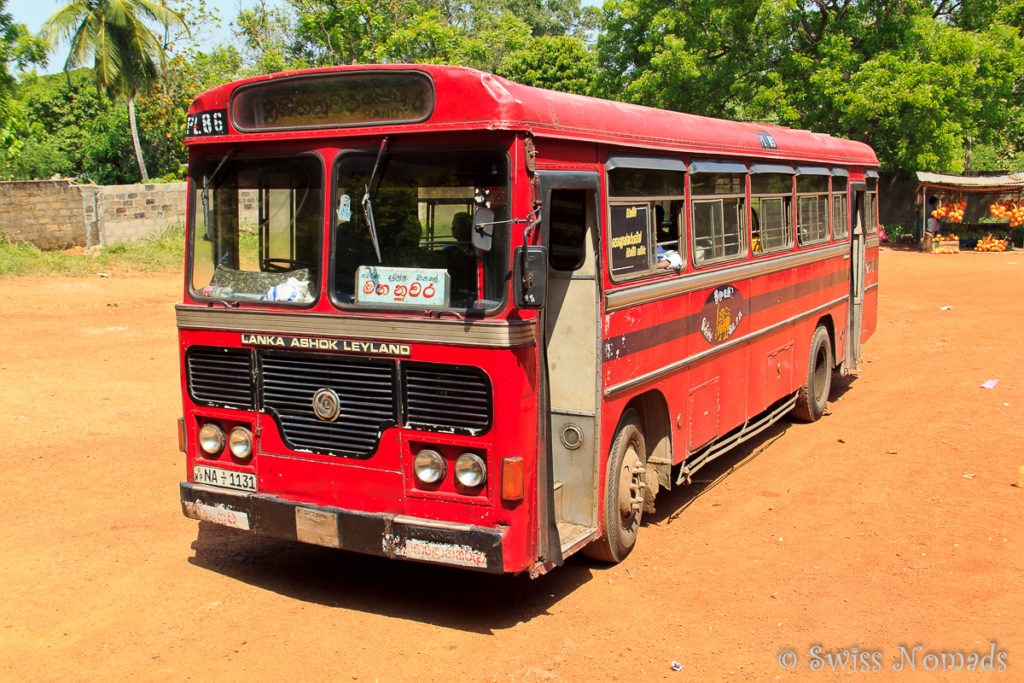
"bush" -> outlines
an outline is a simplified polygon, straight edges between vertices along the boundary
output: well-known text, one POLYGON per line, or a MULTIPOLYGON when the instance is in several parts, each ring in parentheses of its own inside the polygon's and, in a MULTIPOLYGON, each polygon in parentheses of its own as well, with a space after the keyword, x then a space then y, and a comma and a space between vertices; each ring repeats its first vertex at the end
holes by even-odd
POLYGON ((883 226, 885 232, 891 242, 897 242, 904 235, 912 234, 902 224, 894 223, 890 223, 883 226))

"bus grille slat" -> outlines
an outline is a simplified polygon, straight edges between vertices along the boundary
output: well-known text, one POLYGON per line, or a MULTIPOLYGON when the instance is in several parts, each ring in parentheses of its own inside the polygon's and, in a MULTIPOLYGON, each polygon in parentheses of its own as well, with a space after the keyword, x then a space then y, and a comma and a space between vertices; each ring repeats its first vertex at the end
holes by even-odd
POLYGON ((395 362, 390 360, 370 361, 366 359, 332 355, 302 356, 286 353, 263 351, 260 357, 263 408, 274 416, 287 445, 296 450, 361 458, 371 457, 376 451, 381 433, 387 427, 397 423, 398 399, 395 384, 395 362), (319 389, 332 389, 340 400, 340 413, 334 421, 320 420, 314 412, 312 398, 319 389))
POLYGON ((481 435, 491 428, 493 413, 493 397, 489 378, 476 367, 406 361, 402 361, 401 386, 397 384, 398 365, 394 359, 374 359, 326 354, 304 354, 267 350, 258 350, 259 400, 254 382, 254 355, 250 350, 194 346, 186 355, 189 394, 197 404, 251 410, 257 406, 276 421, 285 443, 293 450, 342 457, 369 458, 376 452, 383 430, 398 424, 401 406, 404 427, 424 431, 481 435), (313 397, 319 389, 332 389, 340 399, 340 412, 334 421, 320 420, 313 411, 313 397))
POLYGON ((448 431, 478 435, 484 433, 490 428, 492 417, 492 399, 490 383, 486 375, 476 367, 410 362, 403 364, 403 387, 405 394, 405 425, 410 428, 432 431, 448 431))
POLYGON ((251 411, 254 403, 254 396, 252 376, 252 353, 247 349, 235 349, 197 346, 189 349, 186 355, 187 386, 189 395, 195 403, 208 406, 228 407, 251 411))

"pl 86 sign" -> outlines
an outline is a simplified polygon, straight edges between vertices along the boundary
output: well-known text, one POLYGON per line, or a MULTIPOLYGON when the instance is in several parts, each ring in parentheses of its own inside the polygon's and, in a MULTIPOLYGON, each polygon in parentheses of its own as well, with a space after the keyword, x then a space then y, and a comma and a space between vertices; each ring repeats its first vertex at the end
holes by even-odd
POLYGON ((187 115, 186 124, 186 137, 196 137, 220 135, 224 135, 228 133, 226 108, 225 109, 209 110, 187 115))

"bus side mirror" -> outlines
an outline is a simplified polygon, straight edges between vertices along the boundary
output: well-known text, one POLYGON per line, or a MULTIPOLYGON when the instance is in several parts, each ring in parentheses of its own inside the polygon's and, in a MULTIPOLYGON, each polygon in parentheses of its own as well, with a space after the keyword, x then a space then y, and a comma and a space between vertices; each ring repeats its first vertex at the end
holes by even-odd
POLYGON ((538 309, 543 308, 546 298, 548 267, 547 248, 543 246, 524 246, 515 248, 513 260, 512 280, 513 296, 513 301, 516 307, 523 309, 538 309))
POLYGON ((494 211, 482 206, 477 206, 474 212, 471 239, 473 247, 482 251, 490 251, 492 247, 494 227, 494 220, 495 216, 494 211))

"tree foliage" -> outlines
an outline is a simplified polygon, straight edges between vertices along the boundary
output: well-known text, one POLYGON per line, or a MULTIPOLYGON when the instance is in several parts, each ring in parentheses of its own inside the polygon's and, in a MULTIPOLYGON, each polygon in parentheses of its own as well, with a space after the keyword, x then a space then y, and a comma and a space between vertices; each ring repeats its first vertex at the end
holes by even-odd
POLYGON ((776 122, 861 140, 873 145, 888 169, 964 171, 973 145, 1020 149, 1021 138, 1015 112, 1021 99, 1024 67, 1020 27, 1020 0, 966 0, 925 3, 914 0, 741 0, 733 4, 714 0, 693 0, 667 5, 656 0, 613 0, 605 6, 605 32, 598 38, 602 93, 627 100, 702 114, 776 122))
POLYGON ((15 178, 48 178, 56 174, 66 177, 83 176, 100 183, 122 182, 124 171, 133 172, 133 160, 130 137, 127 132, 127 114, 122 108, 116 107, 103 95, 97 92, 91 74, 86 70, 78 70, 70 73, 47 76, 28 75, 20 82, 15 103, 21 114, 14 127, 14 136, 22 146, 18 153, 0 158, 0 176, 15 178))
POLYGON ((150 23, 156 23, 167 29, 174 24, 187 28, 181 15, 168 7, 148 0, 71 0, 48 19, 44 28, 44 34, 48 40, 68 40, 69 54, 64 67, 66 71, 91 64, 97 89, 112 98, 124 98, 127 102, 134 149, 141 176, 148 179, 136 123, 135 100, 137 95, 150 89, 157 83, 165 66, 166 52, 160 39, 150 28, 150 23))
POLYGON ((135 85, 108 75, 118 62, 93 59, 94 70, 77 70, 60 79, 24 75, 18 83, 9 72, 45 58, 40 40, 13 23, 0 4, 0 175, 19 177, 82 176, 102 182, 135 181, 126 118, 110 99, 135 88, 138 94, 139 142, 157 176, 179 177, 185 154, 182 145, 185 113, 192 99, 206 88, 246 75, 326 65, 362 63, 447 63, 481 68, 522 83, 720 117, 778 123, 865 141, 874 147, 887 170, 1024 170, 1024 0, 675 0, 608 0, 601 11, 575 0, 291 0, 273 6, 264 0, 239 12, 233 23, 235 42, 201 50, 195 36, 220 20, 204 0, 73 0, 55 16, 79 17, 61 24, 101 32, 83 16, 117 7, 159 7, 170 14, 137 15, 154 27, 176 15, 194 29, 191 35, 172 21, 150 37, 160 46, 152 66, 138 65, 146 77, 135 85), (87 92, 90 77, 103 92, 87 92))
MULTIPOLYGON (((55 174, 103 184, 119 184, 137 182, 139 175, 134 156, 126 109, 96 90, 94 79, 90 69, 79 69, 68 73, 45 76, 25 75, 17 86, 13 107, 21 114, 12 126, 12 136, 24 147, 16 154, 0 154, 0 178, 49 178, 55 174)), ((166 74, 166 84, 150 90, 137 101, 140 137, 153 176, 174 179, 183 178, 182 167, 187 158, 183 143, 185 114, 195 96, 206 89, 240 77, 243 59, 233 47, 220 47, 208 53, 194 52, 188 60, 180 57, 170 60, 166 74)))
POLYGON ((512 51, 496 71, 510 80, 528 85, 579 94, 591 94, 595 91, 596 57, 581 38, 562 35, 558 36, 542 36, 532 41, 525 47, 512 51))
POLYGON ((367 63, 447 63, 498 71, 510 54, 527 48, 534 39, 552 36, 581 36, 597 27, 597 15, 595 9, 581 7, 579 0, 478 0, 474 2, 458 3, 447 0, 288 0, 288 11, 260 6, 242 13, 237 23, 240 36, 253 53, 252 64, 287 65, 293 67, 367 63))
POLYGON ((46 45, 44 41, 29 34, 24 25, 14 23, 10 14, 5 12, 6 0, 0 0, 0 151, 0 158, 17 151, 20 147, 17 139, 13 133, 13 124, 21 115, 12 101, 16 88, 15 78, 10 71, 11 67, 22 69, 32 64, 46 64, 46 45))

